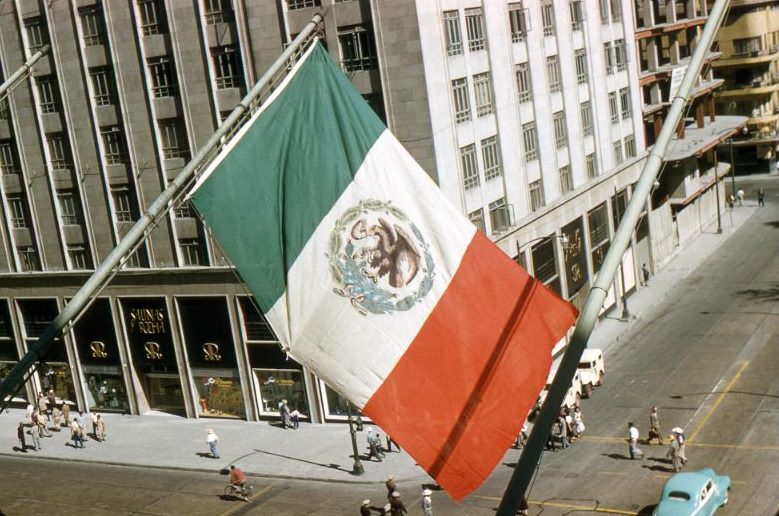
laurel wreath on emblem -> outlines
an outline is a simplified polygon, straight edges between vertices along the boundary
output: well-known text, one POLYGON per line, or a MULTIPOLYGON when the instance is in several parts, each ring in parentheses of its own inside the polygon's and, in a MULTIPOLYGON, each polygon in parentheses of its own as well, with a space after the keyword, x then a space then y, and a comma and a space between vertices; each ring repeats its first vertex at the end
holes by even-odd
POLYGON ((435 275, 435 264, 429 247, 416 225, 400 209, 388 202, 371 199, 363 199, 358 204, 347 209, 337 221, 329 237, 327 257, 331 274, 337 286, 332 290, 337 294, 348 299, 360 315, 375 314, 390 314, 395 311, 407 311, 430 292, 435 275), (369 225, 364 217, 372 212, 378 213, 378 223, 369 225), (386 289, 379 284, 380 279, 390 287, 386 289), (415 290, 408 290, 415 282, 419 282, 415 290), (398 293, 402 288, 405 295, 399 298, 398 293), (401 224, 391 222, 387 219, 393 219, 401 224), (368 245, 355 245, 355 242, 368 245))

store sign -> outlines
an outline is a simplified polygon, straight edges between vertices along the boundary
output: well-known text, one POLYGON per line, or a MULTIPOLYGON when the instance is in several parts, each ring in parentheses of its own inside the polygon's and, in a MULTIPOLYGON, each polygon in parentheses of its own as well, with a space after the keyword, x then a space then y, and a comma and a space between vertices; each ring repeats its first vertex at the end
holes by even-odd
POLYGON ((584 252, 583 227, 583 222, 581 218, 578 218, 562 228, 562 234, 566 236, 568 240, 568 244, 564 247, 564 261, 568 294, 572 296, 581 289, 587 280, 586 263, 586 258, 584 252))
POLYGON ((163 358, 163 354, 160 351, 160 345, 155 342, 146 342, 144 345, 145 355, 147 359, 154 360, 159 360, 163 358))
POLYGON ((90 352, 91 357, 96 358, 107 358, 108 356, 105 343, 100 341, 92 341, 90 344, 90 352))
POLYGON ((130 319, 130 329, 131 331, 149 335, 162 334, 166 334, 165 310, 161 308, 134 308, 129 311, 130 319))
POLYGON ((204 355, 205 361, 210 362, 220 361, 222 358, 221 354, 219 354, 219 345, 215 343, 210 342, 203 344, 202 348, 204 355))

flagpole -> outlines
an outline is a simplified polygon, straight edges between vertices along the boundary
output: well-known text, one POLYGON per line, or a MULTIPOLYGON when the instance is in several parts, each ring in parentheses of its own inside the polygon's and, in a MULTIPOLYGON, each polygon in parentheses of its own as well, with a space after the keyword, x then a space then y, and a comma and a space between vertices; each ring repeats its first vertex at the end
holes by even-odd
POLYGON ((32 73, 32 66, 45 55, 49 52, 50 47, 48 44, 43 46, 22 65, 6 80, 0 86, 0 102, 2 102, 14 87, 25 77, 32 73))
MULTIPOLYGON (((34 371, 37 362, 44 359, 55 339, 59 337, 68 324, 80 315, 81 311, 87 307, 92 297, 103 288, 115 274, 125 257, 133 251, 137 244, 147 237, 159 219, 166 214, 176 200, 184 193, 185 189, 202 165, 212 157, 213 151, 221 145, 223 140, 233 129, 233 125, 237 123, 251 107, 266 87, 282 69, 288 66, 288 61, 301 46, 305 45, 323 21, 322 15, 317 13, 252 88, 194 157, 147 209, 143 215, 127 233, 51 323, 47 327, 39 338, 0 384, 0 411, 10 402, 10 394, 15 392, 27 375, 34 371)), ((33 56, 30 61, 39 59, 48 48, 44 48, 33 56)))
POLYGON ((515 516, 525 498, 526 492, 539 461, 542 450, 577 368, 581 356, 596 322, 623 255, 631 240, 631 236, 663 162, 668 145, 679 123, 693 86, 699 75, 707 53, 727 10, 729 0, 717 0, 712 8, 698 43, 692 55, 680 88, 672 103, 661 131, 649 154, 628 206, 577 322, 572 338, 561 360, 559 368, 518 463, 513 473, 495 516, 515 516))

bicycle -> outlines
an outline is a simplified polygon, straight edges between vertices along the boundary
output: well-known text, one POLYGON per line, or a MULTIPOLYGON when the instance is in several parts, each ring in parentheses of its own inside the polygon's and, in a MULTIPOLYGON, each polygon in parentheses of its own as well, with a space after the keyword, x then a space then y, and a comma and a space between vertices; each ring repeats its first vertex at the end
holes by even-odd
POLYGON ((253 486, 246 484, 242 486, 232 484, 228 484, 224 490, 224 495, 227 497, 236 498, 240 499, 244 501, 248 501, 253 491, 253 486))

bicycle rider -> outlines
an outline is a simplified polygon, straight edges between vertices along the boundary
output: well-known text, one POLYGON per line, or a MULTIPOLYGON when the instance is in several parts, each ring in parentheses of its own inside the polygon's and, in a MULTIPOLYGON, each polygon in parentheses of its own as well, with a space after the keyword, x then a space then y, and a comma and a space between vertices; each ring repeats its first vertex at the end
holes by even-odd
POLYGON ((239 489, 241 493, 245 494, 245 484, 247 480, 245 473, 240 469, 234 465, 230 465, 230 481, 232 485, 239 489))

